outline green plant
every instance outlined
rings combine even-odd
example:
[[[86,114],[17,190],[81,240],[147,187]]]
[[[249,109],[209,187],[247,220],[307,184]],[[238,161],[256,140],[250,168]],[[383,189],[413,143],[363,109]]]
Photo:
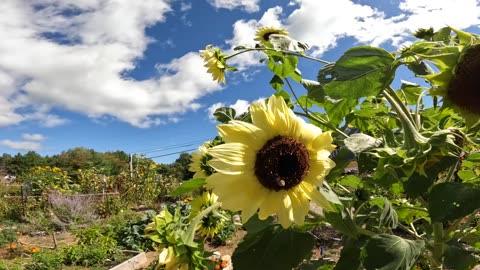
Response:
[[[223,246],[227,244],[227,241],[234,237],[237,231],[237,229],[236,225],[232,222],[228,222],[225,226],[220,229],[219,233],[215,235],[212,239],[212,241],[215,245],[219,245]]]
[[[62,269],[63,263],[63,253],[61,252],[49,250],[43,250],[39,252],[32,255],[32,261],[25,266],[25,270],[53,270]]]
[[[470,269],[479,261],[480,231],[478,216],[480,209],[480,154],[476,150],[480,141],[480,119],[478,81],[480,66],[480,36],[449,27],[438,29],[421,29],[414,35],[422,39],[394,53],[373,46],[358,46],[348,49],[335,63],[305,55],[306,45],[290,38],[286,32],[270,27],[258,29],[255,46],[238,46],[233,54],[225,55],[220,49],[209,46],[201,54],[214,79],[224,82],[224,71],[233,70],[227,63],[232,58],[247,52],[262,52],[264,56],[261,60],[273,74],[270,84],[276,93],[265,102],[255,102],[250,107],[249,116],[239,120],[231,108],[219,108],[214,115],[221,124],[216,128],[227,143],[207,149],[212,158],[207,164],[217,171],[202,181],[197,178],[183,184],[191,189],[203,186],[213,190],[226,209],[242,212],[243,221],[248,233],[233,255],[235,269],[291,269],[310,259],[314,239],[309,230],[326,222],[342,233],[343,248],[335,269]],[[299,59],[312,60],[319,64],[316,81],[305,79],[299,68]],[[398,75],[405,75],[400,68],[411,71],[422,85],[399,80]],[[322,214],[308,209],[312,201],[323,209]],[[358,173],[345,171],[352,164],[358,164]],[[273,222],[272,214],[276,214],[280,225]],[[319,268],[312,264],[304,267]]]
[[[148,224],[151,223],[156,213],[153,211],[148,211],[140,219],[133,221],[129,221],[118,233],[116,237],[118,244],[128,249],[140,251],[147,251],[153,249],[153,242],[148,238],[144,234],[145,229]]]
[[[13,242],[17,241],[17,235],[15,231],[11,229],[4,229],[0,231],[0,246]]]

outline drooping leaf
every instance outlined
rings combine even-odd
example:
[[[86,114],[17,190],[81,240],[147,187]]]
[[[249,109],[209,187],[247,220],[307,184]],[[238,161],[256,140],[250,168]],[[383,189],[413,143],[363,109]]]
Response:
[[[325,101],[324,105],[329,119],[329,121],[332,125],[337,126],[344,121],[345,116],[350,113],[357,104],[357,100],[353,99],[347,99],[343,98],[345,99],[335,100],[330,99]]]
[[[364,265],[367,270],[373,269],[380,270],[410,270],[419,256],[422,252],[425,246],[425,242],[422,240],[407,240],[395,235],[379,234],[370,238],[367,243],[364,250],[366,256],[364,259]]]
[[[234,120],[236,115],[236,113],[235,109],[227,107],[222,107],[217,109],[216,109],[214,113],[213,114],[219,122],[223,123],[227,123],[231,120]]]
[[[397,213],[387,198],[385,198],[384,203],[383,209],[379,219],[379,227],[386,226],[387,228],[394,229],[398,226],[398,217]]]
[[[191,179],[183,183],[172,192],[171,191],[170,196],[178,196],[194,190],[195,189],[205,185],[207,183],[206,182],[205,178],[193,178],[195,179]]]
[[[430,192],[429,197],[429,206],[428,206],[432,222],[438,222],[449,221],[461,218],[471,213],[480,207],[480,189],[478,186],[466,183],[459,183],[453,182],[451,183],[441,183],[434,186]]]
[[[315,81],[304,79],[301,82],[305,89],[307,89],[308,94],[308,98],[309,98],[319,103],[323,103],[325,98],[325,93],[321,84]]]
[[[354,270],[361,269],[361,259],[360,261],[362,247],[365,245],[366,239],[365,237],[361,237],[357,239],[345,237],[342,242],[343,246],[340,254],[340,258],[336,265],[335,264],[334,270]]]
[[[283,88],[284,84],[283,79],[276,75],[274,75],[271,80],[270,83],[271,86],[276,90],[281,90]]]
[[[320,71],[318,77],[320,83],[324,85],[325,92],[330,97],[338,99],[342,98],[355,99],[368,96],[377,96],[393,79],[393,69],[394,57],[386,51],[380,48],[365,46],[360,46],[349,49],[345,52],[335,64],[325,66]]]
[[[248,233],[244,238],[235,251],[232,257],[233,263],[236,269],[263,270],[267,269],[286,270],[290,270],[298,265],[306,258],[310,258],[312,249],[314,244],[314,237],[310,234],[306,232],[299,232],[292,228],[284,229],[279,225],[272,225],[254,234]]]
[[[422,87],[417,84],[405,81],[402,80],[401,90],[402,90],[404,94],[409,105],[413,105],[417,104],[418,99],[420,95],[422,92]]]

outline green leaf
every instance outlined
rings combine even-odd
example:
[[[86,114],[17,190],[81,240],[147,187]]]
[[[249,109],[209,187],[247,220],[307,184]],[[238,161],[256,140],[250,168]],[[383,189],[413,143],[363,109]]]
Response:
[[[236,269],[263,270],[267,269],[284,270],[290,270],[299,265],[305,258],[310,258],[312,249],[314,245],[314,237],[310,233],[297,231],[291,228],[287,229],[282,229],[280,225],[274,225],[254,234],[248,233],[239,244],[232,257],[233,263]]]
[[[193,178],[195,179],[191,179],[183,183],[172,192],[171,191],[170,196],[178,196],[192,191],[197,188],[204,186],[206,183],[206,182],[205,178]]]
[[[308,98],[309,98],[319,103],[323,103],[325,99],[325,93],[321,84],[315,81],[304,79],[301,82],[305,89],[307,89],[308,94]]]
[[[332,125],[337,126],[344,121],[345,116],[351,112],[353,108],[357,105],[357,100],[347,99],[334,100],[328,99],[330,100],[325,100],[325,109],[329,118],[329,121]]]
[[[479,162],[480,164],[480,152],[475,152],[477,153],[473,153],[468,156],[467,160],[473,162]]]
[[[398,224],[398,217],[397,213],[390,203],[387,198],[385,198],[384,203],[383,209],[379,219],[379,227],[385,226],[385,227],[393,229],[397,228]]]
[[[396,270],[401,269],[410,270],[418,257],[422,252],[425,246],[425,242],[422,240],[407,240],[395,235],[379,234],[370,238],[367,243],[364,250],[366,256],[364,260],[364,265],[367,270],[371,269],[384,270]]]
[[[362,97],[378,95],[393,79],[393,69],[394,57],[386,51],[380,48],[365,46],[361,46],[348,49],[335,64],[331,65],[327,65],[320,70],[318,78],[320,83],[324,84],[324,88],[327,95],[333,98],[340,98],[357,99]]]
[[[227,107],[223,107],[216,109],[216,110],[213,114],[219,122],[223,123],[227,123],[231,120],[234,120],[235,118],[236,113],[235,109]]]
[[[402,90],[406,98],[409,105],[416,105],[419,97],[422,92],[422,88],[417,84],[405,81],[402,80],[401,90]]]
[[[434,186],[430,192],[429,203],[429,212],[433,222],[438,222],[449,221],[464,217],[471,213],[480,207],[480,188],[474,185],[465,183],[441,183]]]
[[[344,186],[350,187],[354,189],[357,189],[361,184],[361,179],[358,177],[353,175],[349,175],[349,176],[344,177],[340,180],[340,184]]]
[[[358,234],[355,222],[351,219],[351,218],[346,212],[341,209],[344,207],[340,207],[336,205],[333,206],[337,209],[337,212],[324,212],[325,219],[337,230],[341,232],[347,236],[353,238],[357,238]]]
[[[374,147],[376,147],[380,145],[381,141],[374,138],[368,135],[361,133],[356,133],[351,135],[347,138],[344,141],[346,147],[351,151],[356,154],[358,154]]]
[[[342,242],[343,246],[340,254],[340,258],[333,270],[354,270],[361,269],[361,263],[360,259],[361,255],[361,250],[365,243],[365,236],[358,239],[350,238],[345,237]]]
[[[295,74],[297,63],[298,65],[298,60],[296,56],[291,55],[285,56],[272,55],[269,58],[267,66],[274,74],[283,79],[289,76],[298,76]]]
[[[283,88],[284,84],[283,79],[276,75],[274,75],[271,80],[270,83],[271,86],[276,90],[281,90]]]
[[[473,268],[477,263],[477,258],[473,255],[473,251],[469,251],[465,249],[464,245],[463,245],[456,240],[452,239],[446,243],[446,250],[444,256],[444,263],[447,269],[456,270],[469,270]]]
[[[258,214],[256,214],[250,218],[244,225],[245,228],[249,234],[254,234],[272,225],[273,221],[273,217],[269,216],[266,220],[261,220],[258,218]]]

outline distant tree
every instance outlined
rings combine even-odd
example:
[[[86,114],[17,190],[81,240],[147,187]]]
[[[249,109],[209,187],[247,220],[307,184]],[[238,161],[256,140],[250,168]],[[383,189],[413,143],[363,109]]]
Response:
[[[175,176],[180,180],[187,180],[192,178],[194,174],[194,173],[189,171],[188,169],[191,162],[191,154],[184,152],[179,155],[179,156],[172,165],[173,168],[175,172]]]

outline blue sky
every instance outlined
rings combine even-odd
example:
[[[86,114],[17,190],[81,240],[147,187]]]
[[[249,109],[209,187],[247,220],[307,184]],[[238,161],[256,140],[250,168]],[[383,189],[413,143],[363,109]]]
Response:
[[[308,43],[312,48],[307,53],[333,62],[349,47],[363,44],[381,46],[391,51],[408,43],[412,32],[421,27],[439,28],[447,25],[479,33],[480,2],[476,0],[416,0],[390,1],[382,0],[332,1],[310,0],[194,0],[1,0],[0,5],[0,143],[0,153],[16,154],[32,150],[43,155],[57,154],[70,148],[81,146],[103,152],[121,150],[130,153],[142,153],[158,162],[170,163],[179,155],[172,153],[189,150],[216,135],[215,123],[210,114],[218,106],[231,105],[238,110],[245,110],[250,102],[274,93],[268,84],[271,75],[254,54],[245,54],[229,63],[239,68],[239,72],[227,74],[227,85],[217,85],[206,72],[197,51],[212,43],[228,53],[237,45],[254,45],[253,36],[257,27],[272,26],[288,29],[291,37]],[[320,66],[312,62],[305,62],[301,65],[304,78],[313,79]]]

